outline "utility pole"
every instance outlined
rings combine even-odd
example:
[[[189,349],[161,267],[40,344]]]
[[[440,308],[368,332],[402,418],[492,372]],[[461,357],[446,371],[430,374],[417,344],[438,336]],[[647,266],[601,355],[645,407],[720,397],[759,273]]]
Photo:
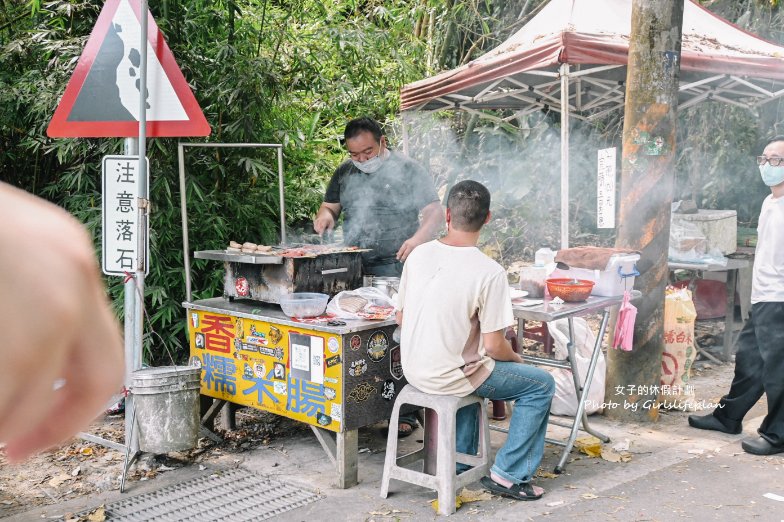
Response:
[[[635,303],[638,309],[634,333],[634,346],[631,352],[609,350],[605,401],[621,405],[604,411],[610,418],[640,421],[656,421],[659,409],[654,405],[660,380],[663,345],[664,291],[667,283],[668,269],[667,261],[674,173],[679,74],[684,0],[633,0],[627,76],[623,138],[620,215],[616,247],[641,251],[638,267],[642,273],[635,285],[643,294]]]

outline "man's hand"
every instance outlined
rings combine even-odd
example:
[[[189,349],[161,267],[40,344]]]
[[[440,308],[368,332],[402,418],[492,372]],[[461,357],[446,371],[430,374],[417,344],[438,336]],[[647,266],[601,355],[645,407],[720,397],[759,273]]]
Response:
[[[424,207],[421,212],[421,221],[420,226],[416,233],[402,244],[396,255],[397,259],[404,262],[408,256],[416,247],[430,240],[443,228],[444,222],[444,213],[440,203],[436,201],[429,204]]]
[[[483,344],[488,356],[495,360],[500,361],[518,362],[523,363],[522,357],[514,351],[510,342],[505,338],[506,329],[496,331],[482,334]]]
[[[321,236],[326,231],[330,231],[334,229],[336,224],[336,219],[340,212],[341,208],[340,204],[324,202],[321,206],[314,219],[313,224],[315,232]]]
[[[403,243],[398,251],[396,255],[397,259],[401,261],[405,261],[412,251],[418,246],[427,241],[427,239],[420,237],[416,234],[410,238]]]
[[[5,224],[0,231],[0,377],[0,441],[6,444],[5,451],[10,461],[18,461],[38,451],[61,442],[85,427],[102,411],[112,394],[120,391],[123,381],[123,346],[117,322],[110,308],[99,272],[92,243],[84,227],[63,210],[0,182],[0,222]]]

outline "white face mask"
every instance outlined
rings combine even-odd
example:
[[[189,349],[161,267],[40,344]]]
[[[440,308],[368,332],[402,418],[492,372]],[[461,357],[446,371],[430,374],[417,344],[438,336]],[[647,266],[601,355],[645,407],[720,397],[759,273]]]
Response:
[[[388,154],[386,150],[380,151],[378,155],[370,159],[363,162],[352,160],[352,162],[356,168],[365,173],[371,174],[379,170],[383,164]]]
[[[775,186],[784,182],[784,166],[779,166],[775,167],[767,163],[764,165],[759,166],[760,172],[764,183],[768,186]]]

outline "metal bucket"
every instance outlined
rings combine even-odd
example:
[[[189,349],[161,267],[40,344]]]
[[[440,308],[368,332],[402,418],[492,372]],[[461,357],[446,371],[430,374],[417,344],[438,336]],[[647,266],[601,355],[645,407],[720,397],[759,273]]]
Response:
[[[196,446],[200,428],[199,407],[200,368],[186,366],[168,366],[142,369],[133,373],[131,389],[135,411],[135,417],[139,435],[139,449],[145,452],[158,454],[190,449]]]
[[[380,290],[385,293],[390,297],[394,297],[398,292],[400,281],[400,277],[372,276],[370,283],[371,286]]]

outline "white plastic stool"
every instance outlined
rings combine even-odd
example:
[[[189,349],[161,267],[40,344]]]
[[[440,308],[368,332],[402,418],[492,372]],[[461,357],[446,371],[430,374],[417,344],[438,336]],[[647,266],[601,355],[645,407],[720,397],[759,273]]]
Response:
[[[438,494],[438,513],[445,515],[453,514],[456,508],[455,503],[457,489],[476,481],[488,474],[489,464],[489,426],[486,403],[483,398],[473,395],[462,397],[443,395],[434,395],[423,392],[408,383],[401,391],[396,398],[391,418],[380,494],[381,498],[387,498],[390,480],[395,479],[435,490]],[[437,423],[428,422],[434,416],[426,414],[424,448],[397,458],[398,429],[400,408],[405,404],[419,406],[434,411],[437,416]],[[478,451],[476,456],[456,452],[456,416],[458,409],[472,404],[478,404],[480,408],[479,416],[480,424]],[[435,456],[435,475],[402,467],[423,460],[423,468],[427,468]],[[466,464],[474,467],[457,476],[456,470],[456,463]],[[437,441],[434,454],[431,442]]]

